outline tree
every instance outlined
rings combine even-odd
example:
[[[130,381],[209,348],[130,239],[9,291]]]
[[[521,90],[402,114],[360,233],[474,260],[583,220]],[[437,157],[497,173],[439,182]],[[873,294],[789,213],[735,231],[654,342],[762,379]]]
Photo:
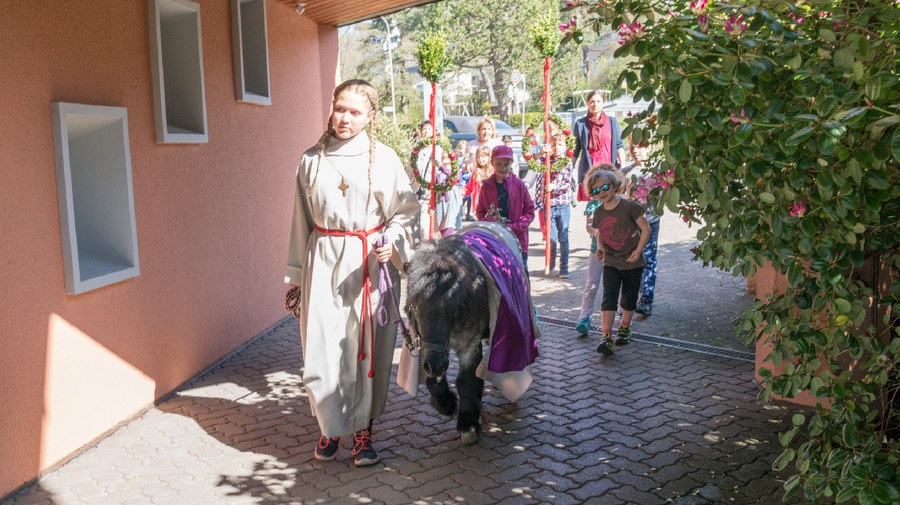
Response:
[[[832,496],[839,503],[853,499],[861,503],[900,503],[900,325],[897,320],[900,260],[900,73],[900,7],[895,0],[846,1],[836,0],[748,0],[738,3],[632,0],[594,4],[581,13],[600,25],[619,27],[620,48],[615,55],[635,57],[619,77],[651,104],[647,112],[627,120],[623,135],[657,146],[659,173],[641,183],[636,192],[680,214],[686,221],[699,223],[696,259],[739,275],[750,275],[767,263],[783,275],[788,288],[744,311],[738,328],[773,345],[766,366],[760,369],[764,399],[774,394],[789,398],[806,391],[819,401],[814,416],[794,415],[793,426],[779,437],[785,449],[774,465],[779,471],[794,462],[794,474],[784,484],[787,497],[801,491],[810,501]]]
[[[558,3],[554,0],[450,0],[404,11],[394,16],[405,36],[430,30],[444,30],[452,48],[453,68],[468,70],[479,74],[485,85],[493,114],[505,116],[504,97],[513,70],[518,69],[524,73],[532,97],[540,97],[543,85],[542,74],[543,60],[530,43],[526,29],[527,21],[543,14],[558,12]],[[580,49],[565,46],[553,61],[553,81],[555,102],[560,103],[575,87],[578,79],[582,74]],[[532,99],[533,107],[540,107],[539,100]]]

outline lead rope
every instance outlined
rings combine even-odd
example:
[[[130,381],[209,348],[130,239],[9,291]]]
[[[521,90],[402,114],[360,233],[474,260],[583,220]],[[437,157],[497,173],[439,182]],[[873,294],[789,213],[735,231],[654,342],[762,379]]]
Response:
[[[400,311],[399,304],[394,294],[393,286],[387,262],[379,263],[379,284],[378,286],[380,298],[376,316],[379,325],[384,326],[388,324],[390,317],[390,307],[386,302],[388,295],[397,314],[397,322],[400,326],[404,344],[413,356],[418,349],[417,343],[413,341],[408,328],[400,315]],[[375,242],[375,247],[380,247],[387,244],[387,235],[381,235]]]

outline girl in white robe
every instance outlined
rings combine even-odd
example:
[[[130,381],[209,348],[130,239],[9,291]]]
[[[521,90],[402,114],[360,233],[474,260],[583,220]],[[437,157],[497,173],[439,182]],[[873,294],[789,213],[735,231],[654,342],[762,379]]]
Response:
[[[376,140],[374,115],[377,108],[377,93],[366,81],[349,80],[335,88],[329,125],[318,144],[303,154],[297,170],[295,200],[285,281],[300,288],[300,330],[304,363],[303,382],[322,434],[314,453],[317,460],[328,460],[336,457],[340,436],[354,434],[353,462],[359,466],[377,463],[380,459],[371,444],[371,421],[384,412],[396,335],[396,324],[378,325],[373,314],[380,301],[378,286],[378,263],[388,263],[397,300],[400,295],[399,271],[411,253],[411,232],[419,207],[402,163],[394,151]],[[374,247],[376,240],[383,235],[388,239],[384,246]]]

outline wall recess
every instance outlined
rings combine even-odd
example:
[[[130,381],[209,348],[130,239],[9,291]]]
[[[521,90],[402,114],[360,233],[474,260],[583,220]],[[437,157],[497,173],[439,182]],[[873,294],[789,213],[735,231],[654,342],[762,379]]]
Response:
[[[67,294],[79,294],[139,275],[139,267],[127,118],[127,112],[125,108],[55,102],[52,106],[52,113],[61,235]]]
[[[186,0],[149,0],[151,57],[156,118],[157,141],[161,143],[208,143],[201,35],[200,4]]]
[[[265,105],[271,105],[271,99],[269,77],[267,31],[265,0],[232,0],[232,34],[234,63],[235,89],[237,101]]]

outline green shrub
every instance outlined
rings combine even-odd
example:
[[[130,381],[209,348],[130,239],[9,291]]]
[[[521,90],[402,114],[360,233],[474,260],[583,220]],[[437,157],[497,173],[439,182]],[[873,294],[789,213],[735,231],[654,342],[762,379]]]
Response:
[[[743,314],[737,329],[773,345],[767,360],[778,373],[761,367],[765,399],[775,394],[790,398],[806,391],[821,402],[812,416],[795,415],[792,427],[779,437],[785,449],[774,465],[780,471],[793,462],[793,474],[784,485],[787,497],[800,492],[812,502],[828,496],[840,503],[852,499],[860,503],[900,503],[900,410],[900,329],[897,324],[900,202],[900,91],[898,84],[900,8],[894,0],[846,2],[834,0],[783,1],[751,0],[730,3],[634,0],[593,4],[587,14],[597,23],[619,29],[621,44],[615,55],[636,57],[619,76],[638,98],[652,101],[647,112],[626,120],[623,135],[654,145],[659,173],[640,184],[647,197],[699,226],[696,259],[738,275],[751,275],[768,262],[786,278],[787,290],[757,302]],[[869,278],[860,274],[865,267],[880,273]]]

